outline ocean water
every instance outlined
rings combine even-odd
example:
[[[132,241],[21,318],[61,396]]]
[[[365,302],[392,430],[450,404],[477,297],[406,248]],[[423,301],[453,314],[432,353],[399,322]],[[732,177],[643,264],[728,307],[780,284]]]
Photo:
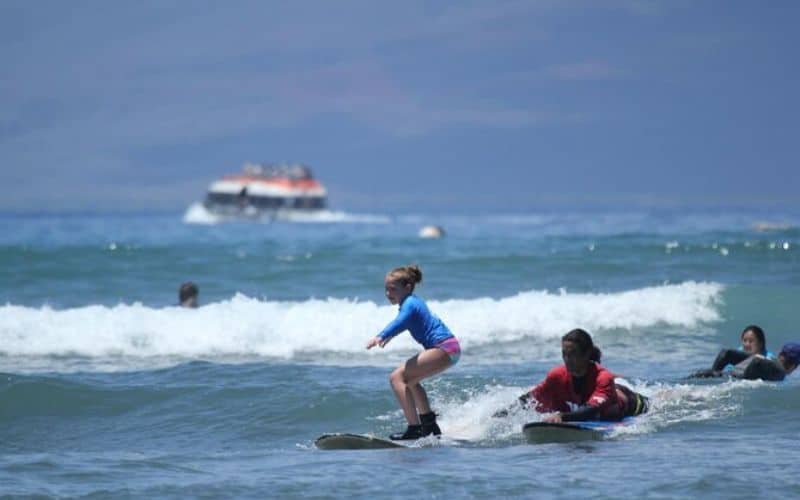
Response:
[[[331,213],[319,218],[291,222],[218,224],[191,211],[186,214],[123,216],[0,216],[0,496],[88,497],[387,498],[535,497],[540,498],[783,498],[800,496],[797,468],[800,427],[800,375],[783,382],[685,380],[690,371],[709,366],[720,347],[736,346],[741,328],[754,322],[766,330],[769,349],[777,352],[783,342],[800,339],[800,212],[623,211],[497,215],[416,215]],[[364,350],[366,344],[397,312],[383,297],[383,276],[392,267],[414,262],[422,267],[425,279],[416,291],[458,336],[464,349],[460,364],[425,383],[446,437],[412,449],[338,452],[316,450],[313,438],[328,432],[360,432],[382,436],[405,427],[387,380],[391,369],[419,349],[405,333],[382,349]],[[652,399],[652,412],[602,442],[532,445],[521,440],[520,426],[541,417],[520,411],[503,420],[490,417],[560,363],[560,336],[576,326],[590,331],[604,354],[602,363]],[[189,311],[175,306],[178,285],[188,279],[199,283],[201,308]],[[443,225],[448,235],[440,240],[420,239],[418,229],[431,223]]]

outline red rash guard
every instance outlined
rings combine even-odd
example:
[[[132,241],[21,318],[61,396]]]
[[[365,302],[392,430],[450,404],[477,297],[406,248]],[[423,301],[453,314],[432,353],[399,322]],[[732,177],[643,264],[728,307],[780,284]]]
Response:
[[[572,377],[563,364],[549,371],[545,379],[531,390],[529,394],[536,402],[536,411],[543,412],[556,412],[567,413],[576,411],[583,407],[589,406],[597,409],[597,419],[604,420],[619,420],[623,417],[627,399],[616,387],[613,374],[597,363],[591,363],[583,379],[583,386],[579,394],[576,390]]]

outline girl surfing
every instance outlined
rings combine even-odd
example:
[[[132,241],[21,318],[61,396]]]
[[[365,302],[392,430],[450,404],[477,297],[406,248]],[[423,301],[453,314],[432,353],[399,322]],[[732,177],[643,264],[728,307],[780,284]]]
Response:
[[[401,364],[391,373],[389,380],[407,421],[407,429],[403,432],[390,435],[390,439],[395,440],[417,439],[429,435],[440,435],[441,431],[436,421],[436,414],[431,410],[426,391],[420,384],[421,380],[441,372],[458,362],[461,353],[459,342],[442,321],[431,313],[424,301],[413,294],[415,285],[422,281],[422,272],[416,264],[393,269],[385,276],[385,294],[390,303],[399,305],[399,314],[379,334],[367,342],[366,348],[370,349],[376,346],[385,347],[391,339],[407,329],[414,339],[423,346],[424,350]]]

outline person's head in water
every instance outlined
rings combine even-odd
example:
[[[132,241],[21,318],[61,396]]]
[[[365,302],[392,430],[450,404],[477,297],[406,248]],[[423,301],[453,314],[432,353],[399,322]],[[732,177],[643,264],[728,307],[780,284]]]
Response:
[[[800,363],[800,342],[790,342],[783,345],[777,359],[782,365],[787,374],[788,375],[794,371]]]
[[[591,336],[585,331],[581,329],[575,329],[562,336],[562,358],[567,369],[572,376],[581,377],[585,375],[591,363],[595,362],[599,363],[601,358],[601,351],[593,343]]]
[[[390,303],[395,304],[401,304],[405,298],[413,292],[416,284],[422,282],[422,271],[418,266],[413,264],[396,268],[389,272],[385,278],[385,294]]]
[[[196,308],[198,305],[198,295],[199,291],[197,285],[192,282],[186,282],[181,285],[179,289],[179,302],[181,307]]]
[[[762,329],[756,325],[748,325],[742,332],[740,337],[741,341],[742,349],[750,355],[759,354],[766,355],[766,346],[765,335]]]

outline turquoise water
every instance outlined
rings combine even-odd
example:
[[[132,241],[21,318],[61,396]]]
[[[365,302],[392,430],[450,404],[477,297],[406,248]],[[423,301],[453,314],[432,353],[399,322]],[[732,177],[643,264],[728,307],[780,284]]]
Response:
[[[332,214],[314,222],[261,224],[188,224],[179,214],[136,216],[0,216],[0,395],[0,495],[106,497],[468,497],[507,496],[629,498],[780,498],[800,495],[796,469],[800,383],[797,374],[782,383],[683,380],[684,375],[710,364],[719,348],[735,345],[742,327],[753,322],[764,327],[771,351],[800,336],[800,216],[799,212],[627,212],[464,216]],[[385,435],[405,425],[386,380],[392,368],[418,349],[406,334],[383,350],[363,347],[396,313],[383,297],[383,275],[390,267],[416,261],[426,274],[417,292],[460,338],[464,351],[460,364],[426,384],[446,438],[412,450],[326,452],[314,449],[313,439],[321,433],[343,431]],[[590,330],[604,353],[603,363],[653,400],[653,412],[602,442],[529,446],[520,439],[521,425],[539,416],[517,413],[504,420],[490,417],[560,362],[559,337],[574,326]],[[200,284],[200,309],[175,308],[178,284],[190,279]],[[416,232],[430,222],[444,226],[448,233],[443,240],[421,240]],[[755,229],[763,220],[774,224],[768,231]]]

